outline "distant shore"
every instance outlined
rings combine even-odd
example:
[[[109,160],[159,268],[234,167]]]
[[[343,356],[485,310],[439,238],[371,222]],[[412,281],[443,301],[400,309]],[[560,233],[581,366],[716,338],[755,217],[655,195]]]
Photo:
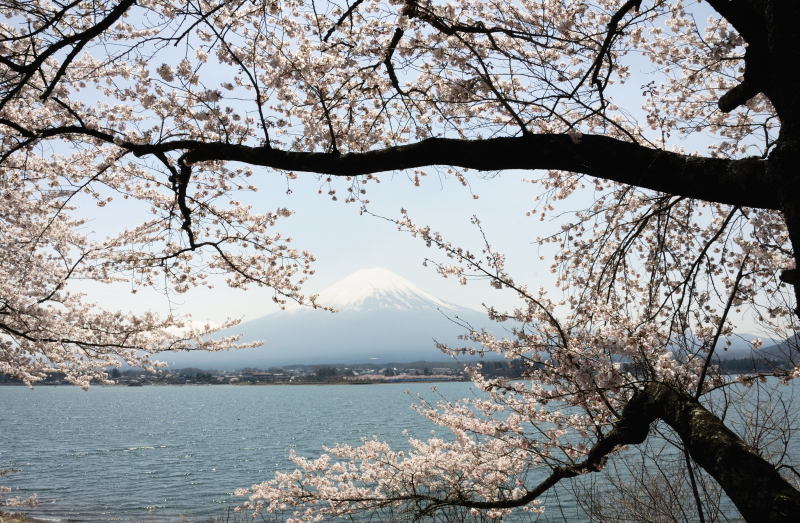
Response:
[[[270,382],[240,382],[236,383],[202,382],[172,383],[157,381],[133,384],[129,383],[114,383],[108,384],[92,383],[92,386],[129,387],[152,386],[175,386],[220,385],[249,386],[265,386],[328,385],[364,385],[410,383],[435,383],[458,382],[469,382],[469,378],[451,377],[433,378],[422,379],[405,379],[362,381],[292,381]],[[74,386],[74,384],[63,382],[56,383],[50,382],[40,382],[32,384],[34,387],[49,386]],[[4,382],[0,386],[26,386],[21,383]],[[6,523],[1,518],[0,523]],[[0,517],[8,517],[7,514]]]
[[[125,369],[109,368],[107,384],[135,387],[146,385],[220,384],[241,385],[312,385],[402,383],[465,381],[469,379],[464,362],[419,361],[406,363],[381,363],[314,365],[288,365],[283,367],[227,369],[169,368],[152,373],[132,368]],[[522,366],[513,362],[486,361],[484,370],[489,372],[490,377],[519,377],[522,372]],[[34,385],[55,384],[67,384],[66,375],[53,374]],[[19,380],[13,377],[0,374],[0,384],[20,384]]]

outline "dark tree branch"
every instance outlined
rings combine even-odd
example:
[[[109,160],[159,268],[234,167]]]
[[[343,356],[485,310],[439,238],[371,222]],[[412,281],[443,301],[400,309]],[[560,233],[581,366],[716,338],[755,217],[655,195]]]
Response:
[[[768,59],[763,52],[758,52],[763,47],[752,44],[746,48],[744,59],[745,63],[745,69],[743,81],[724,94],[718,101],[718,106],[721,111],[727,113],[746,103],[752,98],[764,90],[766,73],[766,63]]]
[[[556,467],[549,476],[532,489],[528,490],[521,496],[516,498],[500,500],[480,501],[464,499],[439,499],[429,496],[422,498],[430,501],[437,507],[450,505],[481,509],[508,509],[527,505],[543,494],[561,480],[577,476],[584,473],[601,470],[609,454],[619,447],[625,445],[642,443],[648,436],[650,423],[656,418],[649,415],[643,416],[640,411],[640,406],[632,400],[623,411],[621,419],[615,424],[613,429],[596,443],[589,452],[585,460],[575,465]]]
[[[787,283],[792,285],[796,285],[800,282],[798,276],[798,269],[787,269],[783,270],[779,276],[779,278],[782,282]]]
[[[762,42],[765,37],[764,22],[764,17],[755,9],[752,6],[748,0],[706,0],[708,4],[733,26],[740,35],[750,44],[758,44]]]
[[[745,207],[775,209],[779,207],[777,195],[765,173],[766,161],[755,158],[733,160],[686,155],[648,147],[600,135],[583,135],[578,139],[562,134],[532,134],[523,136],[472,140],[433,138],[410,144],[363,152],[343,153],[295,152],[274,148],[215,142],[207,143],[196,140],[178,140],[152,144],[140,144],[120,140],[110,133],[76,125],[30,130],[9,121],[0,119],[0,123],[13,129],[27,139],[26,146],[36,140],[71,135],[84,135],[120,146],[139,156],[183,150],[186,164],[209,161],[235,161],[285,170],[309,172],[339,176],[350,176],[439,165],[446,165],[484,171],[496,171],[510,169],[555,169],[579,173],[674,195]]]
[[[383,62],[385,66],[393,86],[398,93],[402,95],[408,94],[401,88],[392,63],[392,57],[396,49],[396,47],[405,32],[401,28],[396,28],[392,38],[388,46],[386,54]]]
[[[345,12],[341,16],[337,21],[326,33],[322,39],[326,43],[330,37],[337,28],[341,26],[341,24],[351,16],[355,10],[364,0],[355,0]]]
[[[114,24],[134,4],[136,0],[123,0],[112,9],[108,15],[97,24],[84,31],[64,38],[49,46],[30,63],[25,65],[19,64],[12,68],[21,73],[21,78],[15,82],[15,86],[8,92],[0,102],[0,109],[17,95],[39,69],[46,60],[67,46],[76,45],[63,61],[57,73],[51,80],[41,98],[46,98],[53,89],[60,78],[66,71],[68,66],[85,44],[100,35]]]
[[[435,29],[444,34],[452,36],[460,33],[469,34],[485,35],[491,39],[492,35],[501,34],[513,39],[520,40],[545,49],[551,47],[547,40],[567,41],[554,35],[537,34],[500,26],[485,26],[481,21],[471,24],[466,24],[455,22],[448,23],[445,19],[436,15],[430,8],[421,5],[415,0],[407,0],[403,13],[410,18],[422,20]]]
[[[727,113],[743,105],[752,98],[761,92],[761,89],[757,83],[753,82],[749,82],[746,80],[727,91],[718,101],[718,107],[722,112]]]
[[[434,507],[453,506],[482,509],[504,509],[527,505],[563,479],[602,469],[608,455],[621,446],[642,443],[648,436],[651,423],[658,419],[663,420],[678,434],[692,459],[717,480],[747,521],[772,522],[794,522],[800,511],[800,493],[781,476],[773,465],[766,461],[725,426],[721,420],[705,408],[698,400],[663,383],[652,382],[634,394],[623,409],[621,417],[607,435],[601,437],[589,452],[585,460],[574,465],[558,467],[543,481],[517,498],[483,501],[464,499],[439,499],[429,496],[420,496],[418,500],[427,502]]]
[[[683,451],[686,466],[690,480],[690,484],[695,502],[695,505],[697,510],[699,523],[705,523],[705,518],[703,510],[703,505],[698,488],[692,463],[688,450],[684,448]]]
[[[579,173],[675,195],[739,206],[775,209],[778,205],[777,197],[764,175],[764,161],[757,159],[730,160],[686,155],[655,149],[599,135],[584,135],[577,142],[567,135],[555,134],[538,134],[516,137],[469,140],[434,138],[411,144],[359,153],[338,154],[289,151],[220,143],[191,145],[186,155],[187,163],[217,160],[237,161],[280,169],[344,176],[348,176],[437,165],[446,165],[485,171],[512,169],[556,169]],[[150,146],[137,146],[142,153]],[[153,148],[165,148],[170,146],[166,143]]]
[[[39,18],[44,20],[41,26],[33,30],[26,34],[13,37],[9,36],[2,38],[2,42],[12,41],[16,41],[33,37],[44,32],[59,22],[65,15],[68,11],[80,3],[81,3],[81,0],[74,0],[71,4],[65,5],[58,11],[52,14],[49,18],[45,16],[39,16]]]
[[[716,332],[709,346],[707,355],[704,362],[696,387],[695,398],[699,399],[703,393],[703,385],[715,353],[715,350],[723,331],[725,323],[732,307],[737,296],[740,285],[744,275],[744,270],[748,260],[748,255],[745,255],[740,266],[722,315],[719,321]]]
[[[587,72],[592,72],[591,77],[591,85],[595,86],[602,92],[606,83],[599,80],[601,70],[604,57],[610,54],[611,47],[615,38],[618,34],[618,27],[621,20],[629,11],[633,10],[638,11],[641,5],[641,0],[628,0],[611,18],[607,26],[607,33],[596,58],[594,62]]]
[[[177,202],[183,219],[181,228],[186,232],[189,242],[190,247],[193,251],[197,247],[192,227],[191,211],[187,204],[187,190],[191,177],[191,166],[186,163],[183,157],[178,160],[179,170],[178,176],[173,185],[175,189]]]

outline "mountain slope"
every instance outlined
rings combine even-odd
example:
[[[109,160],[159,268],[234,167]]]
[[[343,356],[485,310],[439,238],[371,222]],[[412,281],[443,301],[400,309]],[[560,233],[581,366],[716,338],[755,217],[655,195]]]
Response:
[[[453,320],[479,327],[489,324],[484,313],[446,302],[420,289],[407,280],[385,269],[375,268],[358,270],[320,293],[318,303],[336,309],[335,313],[298,306],[253,320],[228,331],[243,334],[244,341],[261,340],[265,344],[260,348],[218,353],[175,353],[162,356],[164,360],[177,367],[226,368],[259,367],[293,364],[380,362],[426,360],[441,360],[449,358],[434,347],[434,339],[455,346],[462,344],[456,337],[466,331]]]

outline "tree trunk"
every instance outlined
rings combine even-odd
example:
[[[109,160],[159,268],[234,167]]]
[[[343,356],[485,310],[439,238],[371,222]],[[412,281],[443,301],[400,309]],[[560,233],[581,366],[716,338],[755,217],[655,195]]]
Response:
[[[785,270],[780,279],[794,286],[795,296],[795,313],[800,319],[800,277],[798,277],[798,268],[800,268],[800,130],[792,134],[783,131],[777,146],[769,158],[767,172],[768,176],[776,187],[776,192],[779,196],[779,203],[788,232],[795,260],[795,269]]]
[[[756,522],[795,522],[800,520],[800,492],[791,486],[777,471],[774,466],[761,457],[723,424],[721,420],[710,412],[695,399],[664,384],[652,383],[634,397],[625,410],[623,417],[633,416],[641,422],[648,423],[657,418],[663,420],[678,434],[694,461],[715,478],[746,520]]]

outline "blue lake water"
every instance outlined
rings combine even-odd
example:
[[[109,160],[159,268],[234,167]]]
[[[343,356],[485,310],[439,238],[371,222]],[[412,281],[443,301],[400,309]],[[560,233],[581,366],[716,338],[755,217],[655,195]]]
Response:
[[[361,437],[373,435],[404,448],[403,428],[419,438],[438,428],[409,409],[417,392],[435,400],[439,394],[453,400],[473,393],[471,383],[436,383],[437,393],[431,392],[431,384],[415,384],[275,386],[195,386],[93,387],[88,391],[66,386],[0,387],[0,468],[13,468],[19,471],[0,480],[0,485],[13,486],[15,496],[39,495],[40,505],[29,514],[49,519],[87,521],[173,521],[182,516],[195,521],[225,514],[226,509],[244,501],[231,495],[234,490],[271,478],[277,470],[294,470],[287,454],[290,448],[305,456],[317,456],[323,446],[337,442],[358,443]],[[558,501],[567,511],[573,502],[562,493]]]
[[[459,398],[477,393],[471,383],[438,383],[433,393],[430,384],[412,384],[275,386],[198,386],[92,387],[88,392],[70,386],[41,386],[32,390],[19,386],[0,386],[0,468],[18,469],[16,473],[0,479],[0,485],[14,487],[14,495],[25,497],[36,493],[41,503],[29,514],[54,521],[201,521],[225,516],[227,510],[245,501],[232,495],[233,490],[272,478],[275,472],[295,469],[287,457],[290,449],[310,458],[319,455],[323,446],[340,442],[357,444],[362,437],[375,435],[399,448],[406,448],[405,428],[414,437],[426,437],[433,430],[446,437],[447,432],[417,415],[410,407],[418,393],[431,400]],[[537,521],[579,521],[586,518],[579,512],[569,484],[560,484],[542,499],[548,510]],[[800,401],[800,386],[786,389],[782,405],[792,414]],[[800,443],[795,437],[789,450],[794,464],[800,460]],[[668,445],[659,461],[684,458]],[[731,515],[730,501],[722,500],[725,511]],[[591,476],[602,487],[603,474]],[[521,521],[534,519],[526,514]],[[687,494],[686,507],[692,503]]]

